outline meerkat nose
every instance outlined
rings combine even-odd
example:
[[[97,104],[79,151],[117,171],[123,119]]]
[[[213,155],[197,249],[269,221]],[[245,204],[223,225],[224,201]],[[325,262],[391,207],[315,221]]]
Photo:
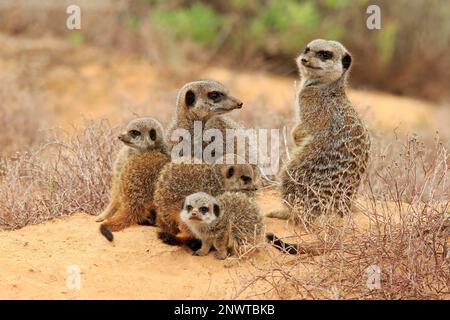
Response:
[[[238,102],[237,104],[238,108],[242,108],[243,104],[243,102]]]
[[[304,58],[301,59],[302,64],[304,64],[308,62],[308,60]]]

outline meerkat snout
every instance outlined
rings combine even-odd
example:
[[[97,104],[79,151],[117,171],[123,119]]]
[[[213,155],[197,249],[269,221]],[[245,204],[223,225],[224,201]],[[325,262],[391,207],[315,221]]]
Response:
[[[225,185],[227,190],[242,191],[255,191],[258,189],[256,180],[255,173],[251,165],[247,164],[238,164],[234,165],[230,165],[225,167],[223,173],[225,180]]]

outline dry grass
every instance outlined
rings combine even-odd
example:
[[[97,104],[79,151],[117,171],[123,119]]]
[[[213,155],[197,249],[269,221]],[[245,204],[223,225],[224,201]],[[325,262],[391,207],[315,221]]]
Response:
[[[88,121],[83,127],[75,130],[71,133],[54,131],[47,142],[29,152],[19,154],[13,159],[3,159],[1,163],[0,188],[0,228],[7,229],[19,228],[29,224],[35,224],[47,219],[79,212],[97,213],[106,204],[110,184],[113,158],[116,153],[115,130],[110,127],[108,123]]]
[[[306,231],[298,229],[287,241],[300,244],[314,255],[282,256],[273,255],[268,265],[255,265],[253,274],[240,275],[236,297],[299,299],[448,299],[450,292],[450,262],[449,249],[450,223],[449,218],[450,206],[449,155],[447,147],[436,137],[431,144],[426,145],[413,136],[407,136],[405,140],[396,137],[389,142],[377,143],[372,153],[372,162],[362,188],[362,195],[355,204],[357,212],[337,223],[335,219],[322,220]]]
[[[12,74],[7,78],[0,79],[0,97],[1,101],[0,116],[0,126],[2,130],[0,137],[0,157],[13,155],[15,152],[24,150],[41,142],[45,137],[44,126],[51,122],[51,117],[42,117],[41,97],[38,91],[33,87],[22,85],[20,87],[17,74]]]

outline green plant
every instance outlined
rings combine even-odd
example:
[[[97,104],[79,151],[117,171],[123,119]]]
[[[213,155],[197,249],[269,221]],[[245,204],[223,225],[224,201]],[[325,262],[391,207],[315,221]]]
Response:
[[[199,3],[195,3],[191,7],[178,9],[170,11],[159,9],[151,11],[150,16],[154,23],[159,26],[172,33],[176,39],[181,40],[188,38],[203,45],[210,45],[215,42],[222,26],[226,20],[212,8],[210,6]]]

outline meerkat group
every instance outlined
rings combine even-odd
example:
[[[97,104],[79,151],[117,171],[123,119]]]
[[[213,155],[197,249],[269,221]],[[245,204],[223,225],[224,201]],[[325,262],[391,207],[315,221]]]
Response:
[[[99,230],[108,240],[113,241],[112,231],[118,231],[136,223],[156,225],[160,228],[158,235],[163,242],[174,245],[186,244],[191,240],[202,241],[196,247],[194,255],[205,256],[214,246],[217,259],[225,259],[229,254],[237,256],[245,245],[258,243],[264,240],[264,220],[256,203],[255,196],[259,177],[256,166],[245,163],[226,164],[219,161],[215,163],[188,163],[181,161],[171,161],[171,152],[182,139],[176,139],[176,129],[183,129],[190,133],[192,150],[196,144],[206,147],[202,137],[194,136],[194,122],[199,121],[204,129],[216,128],[225,135],[226,129],[241,128],[239,124],[224,114],[244,106],[240,100],[230,95],[228,89],[217,81],[204,80],[187,83],[179,90],[176,105],[176,113],[165,135],[161,126],[155,119],[147,118],[134,120],[129,124],[126,132],[119,137],[126,144],[118,155],[114,167],[113,180],[109,205],[96,221],[103,222]],[[290,219],[297,222],[333,212],[343,215],[351,211],[351,204],[367,166],[370,144],[368,131],[347,97],[345,90],[353,57],[340,42],[319,39],[310,42],[296,60],[301,79],[297,95],[297,124],[291,133],[295,148],[290,160],[280,172],[280,191],[287,208],[269,213],[268,217]],[[302,252],[297,245],[287,244],[269,232],[265,238],[278,248],[293,254]],[[178,157],[195,157],[192,151],[190,155],[177,153]]]

